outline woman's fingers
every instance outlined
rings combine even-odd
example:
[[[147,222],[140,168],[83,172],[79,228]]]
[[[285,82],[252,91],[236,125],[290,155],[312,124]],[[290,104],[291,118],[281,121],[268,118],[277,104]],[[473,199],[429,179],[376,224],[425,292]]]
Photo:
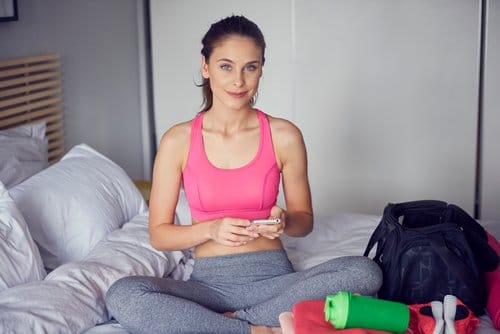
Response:
[[[247,228],[250,224],[249,220],[230,218],[226,218],[221,220],[218,230],[218,242],[226,245],[233,246],[240,246],[245,244],[251,241],[260,235],[255,231],[249,230]]]
[[[283,232],[284,224],[283,222],[279,224],[267,225],[261,225],[257,226],[255,230],[260,235],[266,238],[271,239],[275,239],[280,237]]]

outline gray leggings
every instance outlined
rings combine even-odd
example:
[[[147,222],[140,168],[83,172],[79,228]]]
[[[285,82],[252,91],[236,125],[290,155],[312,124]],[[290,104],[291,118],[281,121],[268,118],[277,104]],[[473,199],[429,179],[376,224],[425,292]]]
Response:
[[[189,281],[180,281],[169,278],[160,278],[135,276],[119,279],[109,289],[106,295],[106,305],[112,316],[125,328],[133,333],[246,333],[250,333],[250,324],[272,326],[279,326],[278,316],[282,312],[291,310],[293,305],[301,300],[324,299],[327,295],[342,291],[350,291],[367,295],[375,295],[382,283],[382,274],[378,266],[370,259],[360,256],[336,258],[301,272],[295,272],[283,249],[195,259],[194,269]],[[221,313],[235,311],[236,319],[229,318]]]

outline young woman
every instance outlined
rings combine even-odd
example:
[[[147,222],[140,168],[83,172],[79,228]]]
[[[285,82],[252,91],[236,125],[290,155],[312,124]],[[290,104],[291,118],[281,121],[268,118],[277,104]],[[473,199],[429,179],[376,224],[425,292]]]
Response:
[[[193,120],[173,126],[163,135],[155,161],[150,206],[150,241],[157,250],[178,250],[195,247],[195,261],[193,273],[188,281],[177,281],[169,278],[131,277],[120,279],[112,285],[105,297],[109,311],[125,328],[134,333],[279,333],[279,313],[291,310],[296,302],[309,299],[322,299],[341,290],[374,295],[381,285],[382,277],[378,266],[365,256],[338,258],[301,272],[294,272],[279,238],[283,233],[296,237],[306,236],[313,229],[313,216],[307,172],[306,150],[300,130],[287,120],[272,117],[252,107],[264,66],[265,40],[258,26],[242,16],[231,16],[213,24],[203,39],[201,72],[203,77],[204,108]],[[173,225],[181,183],[187,196],[193,222],[190,226]],[[286,208],[276,205],[280,179],[282,179]],[[253,219],[280,218],[278,224],[256,224]]]

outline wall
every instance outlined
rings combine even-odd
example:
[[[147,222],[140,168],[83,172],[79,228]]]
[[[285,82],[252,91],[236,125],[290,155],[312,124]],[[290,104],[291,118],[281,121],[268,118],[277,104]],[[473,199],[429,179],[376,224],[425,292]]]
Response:
[[[201,82],[200,66],[201,62],[201,39],[212,23],[234,12],[243,13],[251,19],[257,20],[265,34],[267,44],[265,74],[262,79],[258,97],[258,105],[276,116],[289,117],[293,107],[293,99],[289,98],[293,89],[292,54],[292,38],[290,34],[291,20],[291,8],[288,0],[259,1],[247,2],[227,0],[214,0],[209,3],[196,0],[173,0],[169,1],[153,0],[151,4],[152,56],[153,64],[154,98],[157,140],[158,144],[161,136],[170,126],[193,117],[201,108],[202,99],[201,90],[195,85]]]
[[[481,218],[493,220],[500,218],[500,138],[500,87],[500,1],[489,0],[487,9],[488,8],[486,20],[486,41],[484,87],[483,122],[483,148],[482,155],[483,159],[481,199],[482,203]]]
[[[318,0],[312,5],[306,0],[296,0],[297,60],[297,92],[296,96],[297,122],[303,129],[309,146],[313,149],[310,164],[313,175],[311,181],[317,207],[381,214],[386,202],[399,202],[420,199],[439,199],[458,204],[472,214],[474,203],[477,97],[479,21],[479,1],[460,0],[428,1],[340,1]]]
[[[289,118],[302,128],[309,154],[309,171],[315,212],[319,215],[340,211],[380,214],[386,203],[428,198],[445,200],[459,205],[472,214],[474,210],[475,164],[479,65],[480,1],[460,0],[417,0],[398,2],[387,0],[358,0],[346,1],[316,0],[234,1],[214,0],[209,3],[192,0],[152,1],[152,44],[157,142],[166,129],[177,122],[191,118],[199,110],[201,94],[195,83],[200,81],[200,39],[211,23],[232,13],[245,15],[257,22],[265,34],[268,46],[262,86],[259,92],[258,107],[273,115]]]
[[[0,59],[55,52],[61,54],[63,70],[63,88],[66,148],[84,142],[92,146],[123,167],[132,178],[141,178],[148,173],[143,165],[143,141],[141,130],[141,111],[139,52],[137,0],[43,0],[19,0],[19,21],[0,23]]]
[[[313,3],[305,0],[242,1],[214,0],[209,3],[193,0],[152,1],[153,61],[155,92],[156,141],[170,125],[191,118],[200,109],[201,95],[195,83],[199,82],[201,36],[215,20],[234,13],[241,13],[256,21],[264,31],[268,45],[266,64],[257,106],[274,115],[291,119],[302,128],[309,152],[311,184],[317,214],[329,211],[349,211],[379,213],[385,202],[427,197],[440,198],[457,203],[473,213],[475,136],[477,117],[480,1],[409,1],[396,5],[389,0],[317,1]],[[141,0],[43,0],[19,0],[20,21],[0,24],[0,59],[49,52],[58,52],[63,56],[66,135],[67,148],[85,141],[116,161],[134,178],[149,177],[151,157],[143,63],[147,57],[146,42],[141,34]],[[483,219],[499,218],[500,162],[498,148],[499,104],[500,53],[499,40],[500,4],[489,0],[488,8],[483,130],[483,162],[481,192]]]

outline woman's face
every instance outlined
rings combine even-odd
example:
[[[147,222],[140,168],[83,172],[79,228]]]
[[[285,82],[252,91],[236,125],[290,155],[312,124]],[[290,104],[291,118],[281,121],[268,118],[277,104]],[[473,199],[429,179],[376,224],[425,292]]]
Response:
[[[251,38],[235,35],[231,35],[223,39],[213,50],[208,61],[203,57],[202,62],[202,74],[204,78],[210,79],[210,84],[213,94],[213,107],[224,107],[237,110],[248,108],[252,97],[257,93],[260,78],[262,74],[262,50]]]

